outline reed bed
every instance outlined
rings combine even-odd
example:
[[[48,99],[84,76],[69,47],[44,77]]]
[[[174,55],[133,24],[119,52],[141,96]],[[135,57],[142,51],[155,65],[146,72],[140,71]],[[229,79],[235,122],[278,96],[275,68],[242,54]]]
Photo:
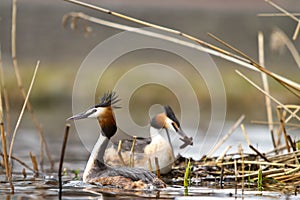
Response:
[[[185,38],[200,45],[196,45],[170,36],[140,29],[133,27],[104,20],[81,13],[70,13],[66,15],[63,20],[63,24],[71,23],[71,28],[78,27],[79,19],[90,22],[109,27],[133,32],[151,37],[158,38],[199,50],[222,58],[261,73],[263,84],[262,88],[241,72],[236,69],[236,73],[260,92],[264,94],[265,98],[266,111],[268,119],[264,124],[269,126],[269,132],[270,132],[274,149],[267,152],[261,152],[252,145],[243,122],[245,116],[241,116],[224,137],[220,139],[217,143],[201,160],[197,161],[182,159],[175,164],[173,169],[165,178],[171,184],[181,182],[188,188],[187,171],[189,175],[191,185],[205,185],[223,188],[227,187],[234,188],[242,188],[242,192],[246,188],[257,188],[260,192],[264,189],[282,191],[282,190],[296,193],[300,184],[300,168],[299,161],[300,151],[297,144],[288,133],[287,128],[299,129],[299,123],[300,119],[297,113],[300,108],[298,105],[286,105],[275,98],[270,92],[268,78],[272,78],[297,97],[300,98],[300,86],[299,84],[269,70],[265,67],[264,48],[264,36],[262,32],[258,32],[258,47],[259,61],[257,62],[245,53],[236,48],[210,33],[208,35],[227,49],[210,44],[195,37],[187,34],[179,30],[175,30],[138,19],[100,7],[76,0],[64,0],[72,3],[136,23],[136,24],[150,27]],[[239,145],[237,153],[227,154],[232,145],[225,147],[221,146],[231,135],[237,128],[241,128],[247,142],[248,148],[252,150],[253,154],[244,154],[245,147]],[[293,19],[297,22],[297,26],[294,32],[293,41],[298,37],[299,27],[299,20],[294,14],[287,11],[270,0],[266,0],[267,3],[281,12],[283,16],[287,16]],[[299,55],[292,43],[287,37],[281,37],[290,50],[298,64]],[[223,152],[218,156],[212,156],[219,148],[223,148]],[[273,119],[273,113],[275,109],[277,113],[278,121]],[[271,103],[275,103],[278,106],[274,108]],[[284,144],[281,143],[283,138]],[[294,124],[290,122],[294,120]]]
[[[294,118],[286,115],[288,113],[279,106],[277,107],[278,113],[278,123],[274,123],[274,130],[277,130],[277,136],[281,138],[288,138],[290,139],[285,139],[284,144],[276,143],[273,150],[266,152],[261,152],[253,147],[243,123],[240,126],[244,135],[249,148],[253,151],[253,153],[243,154],[243,148],[240,144],[238,147],[238,152],[229,154],[227,153],[231,146],[223,147],[220,144],[224,142],[224,138],[229,138],[228,133],[222,138],[213,149],[214,151],[220,148],[224,148],[224,151],[218,156],[214,156],[210,153],[204,156],[198,161],[191,161],[192,170],[191,171],[191,185],[216,187],[217,188],[237,188],[254,190],[253,189],[261,191],[263,190],[280,191],[297,194],[300,186],[300,165],[299,160],[300,156],[299,141],[292,140],[291,137],[286,130],[284,123],[287,123]],[[182,159],[167,177],[180,177],[177,179],[171,179],[176,182],[183,182],[182,178],[184,174],[187,164],[185,159]],[[292,105],[284,105],[293,111],[292,113],[297,114],[300,108],[300,106]],[[241,117],[233,126],[230,130],[237,127],[237,124],[241,124]],[[298,124],[295,124],[295,128],[299,129]],[[285,119],[281,118],[285,115]]]
[[[214,157],[210,152],[202,157],[199,161],[191,160],[191,164],[187,164],[187,160],[183,158],[177,162],[170,174],[166,176],[170,183],[182,184],[186,181],[181,178],[185,176],[187,166],[191,165],[190,176],[190,184],[196,186],[206,186],[218,188],[236,188],[253,190],[264,191],[262,190],[281,191],[297,194],[300,186],[300,166],[299,162],[300,154],[300,150],[298,146],[299,141],[295,141],[291,139],[286,140],[283,144],[277,145],[273,150],[266,152],[261,152],[252,145],[244,125],[240,118],[230,129],[230,131],[212,148],[214,152],[220,148],[225,150],[219,155]],[[238,152],[229,154],[228,151],[232,146],[231,145],[224,148],[221,144],[224,142],[224,138],[227,139],[230,137],[230,133],[238,127],[239,123],[245,138],[249,148],[254,152],[251,153],[244,154],[244,148],[239,143],[238,148]],[[273,129],[283,133],[285,128],[283,123],[277,123]],[[300,107],[300,106],[290,105],[285,105],[290,108],[294,108],[295,115]],[[291,138],[289,134],[286,132],[284,137]],[[286,123],[293,118],[287,117]],[[282,113],[277,120],[281,120]],[[276,135],[281,137],[278,133]]]
[[[232,188],[237,187],[241,189],[244,188],[253,190],[267,190],[280,191],[285,190],[291,192],[297,191],[300,185],[300,166],[298,162],[300,151],[298,150],[292,153],[277,155],[267,156],[269,162],[267,162],[258,155],[256,154],[244,154],[240,155],[240,153],[226,155],[222,160],[218,159],[218,156],[210,158],[204,157],[199,161],[191,161],[192,170],[190,171],[191,180],[190,184],[196,186],[206,186],[218,188]],[[173,177],[170,182],[170,184],[175,183],[177,184],[185,181],[180,177],[184,177],[184,173],[186,168],[186,162],[179,163],[172,171],[171,175],[167,175],[167,179]],[[177,180],[173,178],[178,176]]]

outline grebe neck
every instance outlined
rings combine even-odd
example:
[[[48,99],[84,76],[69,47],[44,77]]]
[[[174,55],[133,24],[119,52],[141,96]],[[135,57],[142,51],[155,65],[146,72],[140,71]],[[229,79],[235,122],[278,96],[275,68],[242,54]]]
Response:
[[[150,137],[153,139],[157,137],[162,137],[160,132],[161,130],[162,129],[158,129],[151,126],[150,129]]]
[[[102,132],[101,132],[97,141],[93,148],[83,174],[83,180],[85,181],[90,176],[93,171],[98,171],[104,168],[106,168],[103,157],[104,157],[104,154],[109,142],[109,139],[105,136],[104,136]]]
[[[174,150],[170,137],[169,133],[167,129],[165,129],[167,135],[168,141],[162,136],[160,131],[164,131],[162,129],[158,129],[151,126],[150,129],[150,135],[152,142],[157,142],[166,141],[170,147],[174,158],[175,158]]]

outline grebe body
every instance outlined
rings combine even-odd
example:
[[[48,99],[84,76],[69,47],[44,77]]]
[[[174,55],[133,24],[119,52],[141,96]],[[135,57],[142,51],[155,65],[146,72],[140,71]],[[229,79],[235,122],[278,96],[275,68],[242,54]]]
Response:
[[[165,174],[169,172],[172,168],[172,166],[176,158],[176,154],[175,156],[173,146],[171,142],[169,133],[174,132],[178,134],[182,137],[181,140],[185,142],[181,147],[182,149],[188,145],[192,145],[192,138],[188,138],[181,128],[179,122],[170,106],[164,106],[165,112],[154,116],[150,122],[150,138],[137,138],[136,143],[134,147],[134,154],[133,163],[135,167],[139,167],[150,170],[155,171],[157,167],[155,162],[155,158],[157,158],[160,169],[160,173]],[[118,144],[116,143],[106,150],[104,157],[104,159],[109,165],[116,166],[120,166],[129,165],[130,162],[131,150],[133,144],[133,140],[122,140],[121,159],[118,151]],[[168,140],[162,135],[166,133]]]
[[[94,146],[89,158],[83,174],[83,182],[102,184],[100,185],[109,185],[114,186],[119,188],[130,189],[143,189],[151,185],[158,188],[162,188],[165,187],[165,183],[161,180],[153,173],[148,170],[141,168],[117,167],[112,167],[105,164],[104,159],[104,154],[111,137],[116,133],[117,129],[115,118],[113,112],[113,108],[117,108],[116,104],[119,100],[114,92],[110,92],[112,93],[107,93],[100,99],[100,103],[90,108],[86,111],[82,113],[72,116],[66,120],[76,120],[88,118],[94,118],[98,120],[101,129],[98,140]]]

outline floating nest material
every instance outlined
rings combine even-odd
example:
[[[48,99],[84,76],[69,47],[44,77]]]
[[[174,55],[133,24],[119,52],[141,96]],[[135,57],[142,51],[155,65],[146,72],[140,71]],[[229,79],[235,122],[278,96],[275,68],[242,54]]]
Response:
[[[288,153],[273,155],[265,155],[265,158],[261,158],[259,155],[251,154],[232,154],[224,156],[223,158],[217,157],[210,158],[204,157],[199,161],[195,161],[191,160],[190,185],[197,186],[202,186],[218,188],[238,188],[242,189],[246,188],[251,189],[275,191],[297,192],[300,185],[300,168],[299,161],[300,151],[296,150]],[[169,184],[182,184],[187,164],[187,159],[184,158],[180,158],[171,172],[163,178]]]

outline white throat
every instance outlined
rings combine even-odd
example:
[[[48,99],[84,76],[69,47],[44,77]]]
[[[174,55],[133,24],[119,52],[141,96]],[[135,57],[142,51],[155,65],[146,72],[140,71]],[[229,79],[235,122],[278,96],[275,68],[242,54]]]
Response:
[[[166,173],[171,170],[173,162],[174,162],[174,153],[171,145],[168,140],[164,137],[162,135],[165,130],[163,129],[157,129],[153,127],[150,127],[150,130],[151,142],[145,149],[145,153],[148,154],[148,155],[151,160],[152,165],[152,169],[156,169],[154,158],[157,157],[158,159],[161,170],[162,173]]]
[[[162,134],[166,134],[164,129],[157,129],[153,127],[150,127],[150,131],[151,143],[164,143],[165,146],[166,144],[169,148],[170,144],[168,140],[166,140],[166,137],[163,137]]]
[[[103,159],[105,151],[109,142],[109,139],[106,137],[101,134],[103,133],[100,133],[99,137],[95,145],[94,146],[89,158],[83,174],[83,180],[85,181],[86,178],[95,166],[97,160],[102,163],[104,164],[104,159]]]

